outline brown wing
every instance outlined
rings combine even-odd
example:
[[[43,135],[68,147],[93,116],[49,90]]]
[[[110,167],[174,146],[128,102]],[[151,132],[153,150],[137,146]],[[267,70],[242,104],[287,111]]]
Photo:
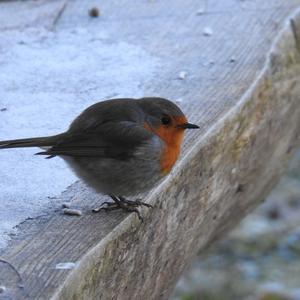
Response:
[[[144,143],[154,135],[147,130],[140,124],[129,121],[122,121],[120,122],[105,122],[95,127],[89,128],[81,132],[66,132],[62,138],[54,145],[46,151],[37,153],[37,155],[47,155],[51,157],[58,155],[74,156],[79,157],[102,157],[118,159],[122,160],[130,158],[133,154],[137,147]]]

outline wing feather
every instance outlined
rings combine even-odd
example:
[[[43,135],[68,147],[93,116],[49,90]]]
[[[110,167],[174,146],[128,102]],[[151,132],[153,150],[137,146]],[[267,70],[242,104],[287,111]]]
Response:
[[[114,122],[110,121],[101,124],[95,127],[91,127],[81,132],[67,132],[62,139],[49,149],[45,151],[37,153],[37,155],[46,155],[52,157],[59,155],[63,155],[77,157],[101,157],[112,158],[122,160],[130,158],[133,154],[137,147],[144,143],[154,135],[142,125],[131,121],[126,121]]]

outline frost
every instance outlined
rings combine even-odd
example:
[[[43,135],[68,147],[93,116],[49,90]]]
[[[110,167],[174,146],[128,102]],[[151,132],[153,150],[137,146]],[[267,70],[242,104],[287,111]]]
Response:
[[[108,33],[97,28],[93,31],[88,31],[84,28],[78,27],[56,32],[39,31],[32,28],[22,32],[9,31],[0,33],[0,80],[1,84],[0,97],[0,108],[7,108],[7,111],[1,111],[0,126],[0,140],[56,134],[66,130],[72,119],[88,106],[98,101],[113,97],[140,97],[144,96],[143,86],[154,76],[158,69],[158,60],[143,49],[137,46],[123,42],[112,42]],[[60,158],[54,158],[48,160],[32,155],[40,150],[35,148],[28,149],[12,149],[0,151],[0,249],[5,246],[14,227],[29,217],[35,217],[49,211],[55,202],[46,197],[59,195],[64,189],[75,181],[76,177]],[[62,203],[57,203],[58,208]]]

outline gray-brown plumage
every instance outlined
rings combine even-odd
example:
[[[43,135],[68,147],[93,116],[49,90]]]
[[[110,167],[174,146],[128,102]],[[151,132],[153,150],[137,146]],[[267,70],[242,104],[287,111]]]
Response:
[[[137,212],[136,206],[143,204],[149,206],[142,202],[127,201],[123,196],[130,196],[149,190],[170,171],[179,154],[183,131],[187,128],[198,128],[198,126],[188,123],[182,111],[171,101],[161,98],[151,98],[136,99],[115,99],[96,103],[85,110],[74,120],[66,132],[54,136],[4,141],[0,141],[0,149],[23,147],[39,147],[45,150],[35,154],[44,155],[49,159],[59,155],[69,164],[79,177],[98,192],[110,195],[115,204],[110,205],[105,209],[114,209],[118,207],[131,211]]]

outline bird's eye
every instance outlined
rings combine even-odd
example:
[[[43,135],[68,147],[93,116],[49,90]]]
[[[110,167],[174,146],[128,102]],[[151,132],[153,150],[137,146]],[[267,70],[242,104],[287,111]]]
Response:
[[[161,120],[162,124],[165,125],[169,125],[171,122],[171,118],[168,116],[163,116]]]

